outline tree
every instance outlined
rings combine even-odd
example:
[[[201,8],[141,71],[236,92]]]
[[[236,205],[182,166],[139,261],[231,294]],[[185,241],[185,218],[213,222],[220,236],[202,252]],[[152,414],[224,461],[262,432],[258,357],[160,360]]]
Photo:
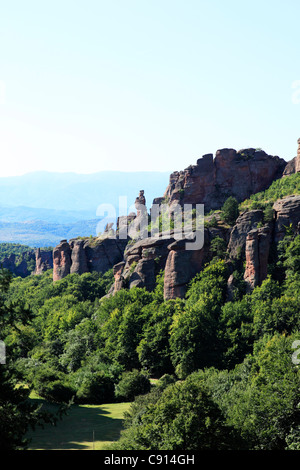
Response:
[[[198,275],[194,279],[188,292],[185,307],[183,311],[176,315],[170,329],[170,341],[172,361],[178,376],[184,378],[189,374],[200,368],[220,365],[220,346],[217,332],[222,306],[225,302],[228,271],[224,261],[219,260],[210,264]]]
[[[137,348],[140,364],[152,374],[158,377],[165,373],[173,372],[173,368],[171,360],[171,354],[169,341],[170,329],[174,315],[182,311],[184,304],[183,300],[179,299],[173,300],[174,299],[163,302],[159,306],[150,304],[151,312],[151,316],[144,330],[142,339]]]
[[[235,428],[247,444],[247,448],[253,450],[283,450],[290,445],[297,445],[300,418],[299,407],[300,396],[299,385],[300,379],[298,365],[293,361],[292,356],[294,350],[292,346],[295,340],[299,340],[299,333],[289,336],[277,333],[273,335],[266,335],[255,343],[253,353],[247,356],[244,361],[229,372],[225,371],[215,372],[209,379],[209,387],[213,394],[215,400],[226,417],[226,423]]]
[[[150,391],[151,385],[148,377],[143,373],[136,370],[128,371],[123,373],[121,379],[115,388],[115,394],[116,398],[121,400],[132,401],[136,396],[145,394]]]
[[[215,236],[211,242],[210,249],[214,256],[221,259],[224,259],[225,257],[226,252],[227,248],[227,244],[225,240],[218,236],[216,238]]]
[[[134,403],[125,423],[126,429],[122,433],[120,441],[114,445],[112,449],[131,450],[182,450],[186,451],[207,450],[224,450],[232,448],[235,441],[236,448],[241,447],[241,441],[233,428],[227,425],[220,409],[214,400],[201,375],[196,373],[191,375],[184,381],[169,385],[162,392],[159,388],[154,393],[140,399]]]
[[[41,424],[46,421],[53,421],[50,415],[40,411],[28,401],[30,390],[23,387],[18,387],[18,376],[15,369],[10,348],[6,348],[6,364],[0,364],[0,450],[5,450],[24,449],[28,445],[25,436],[29,428]],[[0,270],[0,340],[5,341],[6,334],[13,329],[18,328],[18,324],[22,324],[28,322],[31,316],[29,311],[19,304],[6,303],[4,299],[4,295],[8,288],[11,281],[11,276],[6,270]]]
[[[222,207],[222,213],[221,215],[223,220],[230,225],[234,224],[239,214],[239,207],[238,202],[235,197],[230,196],[225,202],[223,206]]]

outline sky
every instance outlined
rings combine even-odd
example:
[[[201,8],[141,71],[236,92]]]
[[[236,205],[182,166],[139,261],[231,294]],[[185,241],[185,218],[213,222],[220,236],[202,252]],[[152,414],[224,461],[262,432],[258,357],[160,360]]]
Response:
[[[91,173],[107,170],[132,171],[172,171],[184,169],[206,153],[215,153],[218,149],[255,147],[288,160],[296,156],[300,127],[299,0],[238,0],[53,0],[47,2],[39,0],[0,0],[0,176],[14,176],[36,171]]]

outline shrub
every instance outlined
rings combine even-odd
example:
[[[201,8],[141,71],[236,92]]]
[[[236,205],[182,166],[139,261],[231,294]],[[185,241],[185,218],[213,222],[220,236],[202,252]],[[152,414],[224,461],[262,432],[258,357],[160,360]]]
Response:
[[[83,374],[82,382],[80,386],[76,392],[76,401],[80,403],[99,404],[108,403],[114,400],[114,385],[113,381],[111,377],[105,375],[102,371],[96,372],[89,371]]]
[[[146,375],[142,373],[137,370],[129,371],[123,373],[120,382],[116,385],[115,390],[115,397],[118,399],[128,401],[132,401],[136,396],[145,394],[149,392],[151,387],[150,380]]]
[[[233,225],[235,222],[239,214],[239,205],[237,201],[234,197],[230,196],[225,202],[222,208],[222,213],[221,215],[223,220],[227,223],[231,225]]]
[[[51,402],[66,403],[70,402],[74,395],[74,391],[67,385],[62,382],[64,381],[58,380],[54,380],[56,381],[46,383],[40,388],[39,393],[42,397]]]

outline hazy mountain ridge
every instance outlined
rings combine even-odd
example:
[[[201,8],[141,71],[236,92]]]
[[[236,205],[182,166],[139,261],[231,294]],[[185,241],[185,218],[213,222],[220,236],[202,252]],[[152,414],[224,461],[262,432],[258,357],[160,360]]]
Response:
[[[148,205],[159,194],[164,191],[169,181],[170,172],[132,172],[107,171],[91,174],[40,172],[29,173],[21,176],[0,178],[0,206],[25,206],[40,209],[51,209],[69,211],[86,211],[93,212],[96,217],[97,207],[103,203],[109,203],[118,206],[119,196],[127,196],[129,206],[134,202],[136,195],[140,189],[144,189]]]
[[[97,235],[97,224],[101,219],[96,214],[99,204],[112,204],[115,208],[118,217],[119,196],[127,196],[128,210],[134,202],[136,195],[141,187],[145,190],[148,208],[150,207],[154,198],[165,190],[169,180],[169,173],[151,172],[114,172],[110,171],[91,174],[40,172],[29,173],[21,176],[0,178],[0,242],[11,242],[24,244],[35,247],[40,247],[58,244],[61,239],[93,235]]]

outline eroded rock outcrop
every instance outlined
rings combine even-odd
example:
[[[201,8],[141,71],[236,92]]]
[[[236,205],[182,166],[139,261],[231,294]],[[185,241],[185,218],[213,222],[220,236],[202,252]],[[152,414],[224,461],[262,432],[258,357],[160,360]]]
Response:
[[[183,238],[179,239],[178,233],[172,232],[168,235],[162,233],[162,237],[156,236],[141,240],[127,247],[124,254],[124,259],[122,263],[118,263],[114,268],[115,283],[109,294],[113,295],[122,288],[143,287],[150,291],[155,287],[155,283],[156,277],[160,270],[164,270],[164,298],[167,299],[183,298],[186,292],[188,284],[196,274],[202,270],[205,263],[209,261],[212,257],[210,249],[210,242],[216,235],[228,242],[228,234],[222,229],[213,228],[212,231],[209,229],[205,229],[203,237],[204,245],[196,249],[191,249],[190,245],[187,249],[187,244],[195,243],[195,234],[191,233]]]
[[[251,210],[243,213],[238,217],[234,226],[231,231],[230,235],[230,239],[228,245],[228,253],[230,258],[237,258],[244,254],[245,250],[247,234],[252,230],[257,227],[257,225],[262,223],[264,218],[263,210]]]
[[[124,251],[127,244],[127,240],[120,240],[114,237],[103,237],[105,238],[82,239],[73,239],[68,242],[64,240],[53,250],[53,280],[56,281],[61,279],[69,274],[76,273],[81,274],[94,271],[104,273],[110,269],[116,264],[122,260]]]
[[[276,246],[284,237],[288,233],[300,234],[300,196],[295,195],[293,196],[288,196],[279,200],[273,205],[274,215],[274,220],[270,223],[263,226],[250,229],[246,235],[245,250],[246,265],[244,275],[244,279],[247,285],[248,291],[260,285],[267,276],[268,272],[268,259],[272,243]],[[250,211],[248,214],[250,219],[254,212],[258,211]],[[245,235],[245,230],[242,235],[243,239]],[[236,252],[232,251],[233,255]]]
[[[71,258],[70,273],[75,273],[82,274],[88,272],[88,267],[85,249],[85,241],[81,239],[72,239],[69,243],[71,251]]]
[[[293,196],[288,196],[277,201],[275,203],[273,206],[275,213],[275,220],[274,239],[276,243],[282,240],[287,230],[297,231],[300,218],[300,195],[295,195]]]
[[[31,274],[31,273],[28,269],[27,261],[25,259],[25,252],[20,255],[16,255],[12,253],[8,256],[6,256],[0,264],[2,268],[9,270],[12,274],[16,276],[25,277]],[[34,258],[34,254],[29,252],[27,256],[27,260],[32,259]]]
[[[201,271],[205,263],[211,258],[211,254],[209,250],[209,244],[208,242],[209,236],[207,229],[204,235],[205,242],[202,248],[195,250],[186,250],[186,239],[175,241],[168,246],[169,252],[165,267],[164,288],[164,297],[166,300],[184,297],[187,291],[188,283],[192,280],[195,275]]]
[[[238,151],[231,149],[222,149],[217,151],[214,159],[213,154],[207,154],[198,160],[196,165],[192,165],[180,172],[175,172],[170,175],[170,181],[163,197],[171,204],[175,203],[186,204],[204,204],[206,213],[212,209],[219,209],[230,195],[235,197],[239,201],[246,199],[252,194],[267,189],[274,180],[281,177],[284,171],[286,165],[286,161],[276,156],[269,155],[263,151],[251,148]]]
[[[115,282],[113,290],[110,292],[113,294],[124,287],[132,288],[133,287],[144,287],[150,291],[154,288],[156,277],[160,270],[165,268],[166,261],[169,254],[168,245],[175,241],[174,237],[170,236],[166,238],[162,237],[151,237],[140,240],[132,244],[129,243],[124,253],[124,259],[122,263],[118,263],[114,268],[114,272]]]
[[[53,251],[53,280],[54,282],[63,278],[70,274],[71,264],[72,264],[71,257],[71,248],[67,240],[62,240],[59,245],[56,246]]]
[[[49,250],[41,250],[39,247],[36,251],[35,257],[36,263],[34,273],[36,275],[40,275],[44,272],[48,270],[53,268],[53,252]]]
[[[246,262],[244,278],[249,291],[259,285],[267,276],[268,260],[271,244],[280,241],[286,233],[287,227],[294,231],[299,229],[300,211],[300,196],[288,197],[274,203],[274,220],[265,225],[263,210],[249,210],[240,215],[233,227],[229,227],[215,214],[206,226],[204,233],[204,244],[197,249],[189,250],[185,245],[189,238],[185,231],[183,239],[179,239],[176,226],[168,233],[157,233],[164,216],[159,220],[153,205],[169,203],[171,209],[181,207],[185,204],[204,204],[206,210],[219,209],[230,194],[240,202],[255,193],[267,189],[274,180],[281,177],[293,168],[296,170],[300,156],[300,139],[298,153],[294,162],[287,163],[277,156],[270,156],[263,151],[251,148],[238,151],[231,149],[218,150],[215,156],[208,154],[199,159],[197,163],[180,172],[175,172],[170,175],[170,182],[163,197],[154,199],[150,213],[151,221],[151,237],[148,231],[149,216],[147,212],[145,196],[142,189],[134,202],[138,214],[132,213],[118,218],[115,236],[110,236],[113,232],[112,226],[108,227],[102,239],[77,239],[61,242],[53,253],[54,272],[53,280],[60,279],[69,273],[105,272],[113,267],[115,281],[108,295],[113,295],[123,288],[143,287],[150,291],[154,289],[156,277],[160,270],[164,270],[164,299],[172,299],[185,296],[189,282],[215,256],[212,241],[219,237],[227,248],[228,264],[231,268],[238,265],[242,269],[244,258]],[[232,274],[228,281],[228,297],[234,298],[235,280]],[[142,221],[146,222],[142,230]]]
[[[268,266],[268,261],[271,239],[271,227],[267,224],[266,226],[252,230],[247,234],[245,252],[246,260],[246,264],[244,276],[248,291],[249,291],[260,285],[267,278]]]

